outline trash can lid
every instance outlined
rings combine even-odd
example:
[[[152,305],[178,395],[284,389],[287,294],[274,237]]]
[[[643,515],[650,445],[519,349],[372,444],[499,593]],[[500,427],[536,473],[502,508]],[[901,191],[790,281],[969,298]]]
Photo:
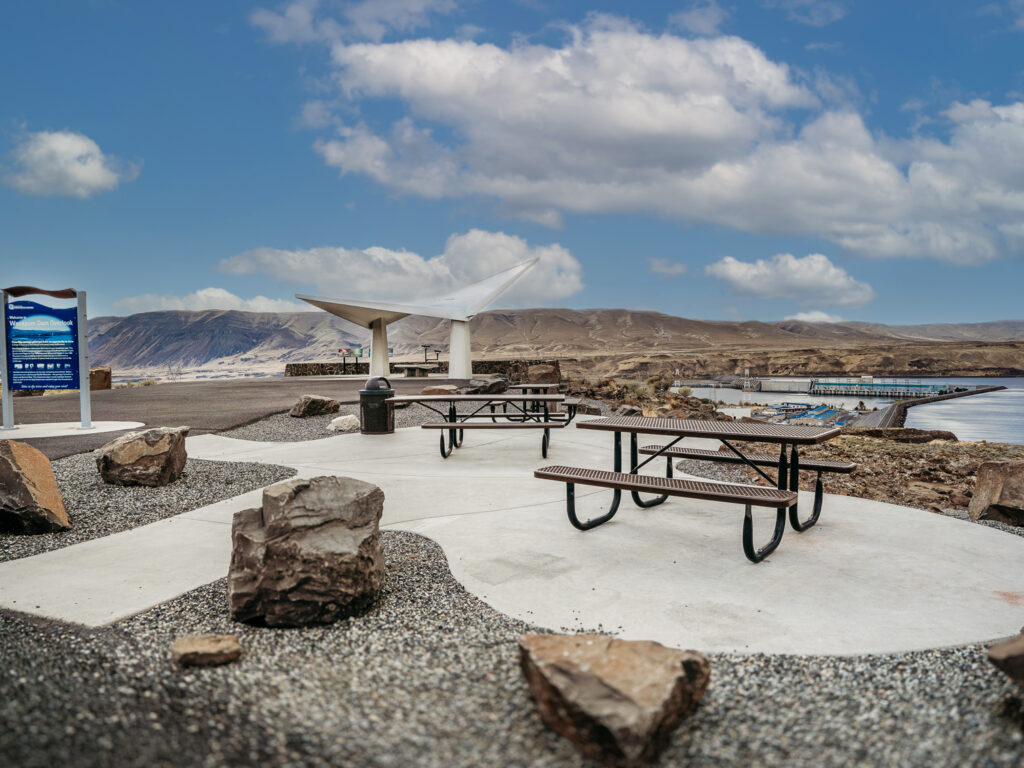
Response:
[[[389,381],[384,377],[370,377],[364,386],[364,391],[385,390],[391,390],[392,388]]]

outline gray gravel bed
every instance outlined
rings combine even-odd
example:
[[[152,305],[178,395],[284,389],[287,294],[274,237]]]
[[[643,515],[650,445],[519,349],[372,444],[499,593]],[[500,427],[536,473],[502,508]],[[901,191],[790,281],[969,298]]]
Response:
[[[359,416],[359,404],[342,404],[338,413],[306,418],[297,418],[289,416],[286,412],[272,415],[252,424],[225,431],[219,434],[238,439],[272,442],[296,442],[321,439],[338,434],[327,429],[332,419],[349,414]],[[415,405],[395,410],[395,427],[400,428],[415,426],[439,418],[435,413]]]
[[[517,665],[516,637],[532,627],[497,613],[465,591],[450,574],[442,550],[431,541],[407,532],[383,533],[388,572],[381,601],[367,614],[326,627],[279,631],[234,624],[227,617],[224,579],[102,631],[35,621],[0,612],[0,718],[0,752],[9,764],[28,768],[70,764],[78,766],[426,766],[591,766],[567,743],[547,729],[537,715]],[[1019,766],[1024,760],[1024,705],[1021,691],[986,661],[981,645],[963,648],[884,656],[836,658],[714,654],[711,688],[697,712],[676,731],[662,766]],[[182,670],[172,664],[167,651],[175,637],[192,632],[237,633],[247,651],[238,663],[221,668]]]
[[[741,466],[708,462],[688,459],[681,459],[674,465],[680,472],[699,477],[725,482],[749,484],[749,479]],[[663,464],[663,460],[657,460]]]
[[[992,520],[975,520],[971,518],[967,510],[959,509],[947,508],[942,510],[942,514],[962,520],[978,524],[1008,533],[1024,537],[1024,527],[1020,526],[1016,526]]]
[[[133,528],[208,505],[293,476],[295,469],[273,465],[188,459],[182,478],[166,486],[156,488],[107,485],[99,475],[93,454],[83,453],[53,461],[52,466],[72,527],[64,532],[34,535],[0,534],[0,562],[25,557],[68,546]]]

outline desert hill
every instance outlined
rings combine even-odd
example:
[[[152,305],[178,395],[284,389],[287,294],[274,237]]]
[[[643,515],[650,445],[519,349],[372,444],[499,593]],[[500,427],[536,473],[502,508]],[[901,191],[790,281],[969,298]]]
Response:
[[[986,370],[1024,369],[1018,345],[1006,342],[1024,342],[1024,321],[942,325],[890,326],[870,323],[738,322],[692,320],[659,313],[614,309],[525,309],[487,311],[472,319],[473,352],[480,358],[553,357],[580,360],[581,367],[593,369],[600,359],[608,363],[597,367],[619,370],[627,360],[627,369],[652,358],[697,361],[684,367],[714,373],[731,372],[754,354],[765,365],[778,365],[778,373],[805,369],[798,361],[813,359],[830,373],[846,373],[844,358],[865,365],[852,372],[870,373],[891,363],[894,372],[946,373],[928,368],[948,357],[957,370],[969,369],[973,361]],[[107,364],[119,371],[157,372],[168,368],[199,369],[237,376],[240,372],[281,373],[285,363],[338,359],[337,349],[368,343],[370,334],[364,329],[323,312],[269,313],[210,310],[149,312],[123,317],[100,317],[89,320],[89,341],[92,364]],[[420,358],[423,343],[444,351],[448,342],[448,322],[411,316],[389,327],[389,339],[397,358]]]

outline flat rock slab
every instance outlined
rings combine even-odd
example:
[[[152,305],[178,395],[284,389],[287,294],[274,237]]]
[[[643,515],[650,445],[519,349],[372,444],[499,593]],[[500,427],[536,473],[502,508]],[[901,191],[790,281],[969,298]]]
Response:
[[[1019,685],[1024,687],[1024,634],[992,647],[989,651],[989,659],[995,666],[1007,674]]]
[[[543,719],[551,728],[576,745],[585,755],[608,764],[626,766],[644,765],[653,761],[667,744],[673,729],[696,709],[708,686],[711,670],[710,660],[699,652],[675,650],[650,641],[624,641],[600,634],[549,635],[528,634],[519,639],[520,664]]]
[[[182,637],[175,641],[171,649],[171,656],[174,661],[184,666],[217,666],[233,662],[241,656],[243,649],[237,637],[233,635],[204,634]]]
[[[340,402],[323,396],[313,395],[302,395],[289,412],[289,416],[300,418],[307,418],[320,415],[339,412]]]

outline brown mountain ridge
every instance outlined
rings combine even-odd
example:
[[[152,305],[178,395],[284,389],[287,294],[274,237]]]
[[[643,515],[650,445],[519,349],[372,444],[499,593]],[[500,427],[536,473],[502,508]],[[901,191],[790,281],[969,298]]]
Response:
[[[653,312],[618,309],[523,309],[484,311],[471,321],[474,353],[479,358],[559,358],[579,361],[571,366],[594,373],[620,373],[657,367],[677,369],[685,376],[742,373],[745,366],[762,373],[889,373],[893,375],[1024,375],[1024,321],[903,326],[864,323],[740,322],[695,320]],[[224,369],[282,369],[285,363],[338,359],[338,348],[368,343],[368,331],[323,312],[267,313],[209,310],[148,312],[124,317],[99,317],[90,320],[89,340],[92,362],[120,369],[154,369],[173,366],[188,368],[218,366]],[[421,344],[447,350],[448,322],[412,316],[389,327],[389,340],[398,358],[422,356]]]

